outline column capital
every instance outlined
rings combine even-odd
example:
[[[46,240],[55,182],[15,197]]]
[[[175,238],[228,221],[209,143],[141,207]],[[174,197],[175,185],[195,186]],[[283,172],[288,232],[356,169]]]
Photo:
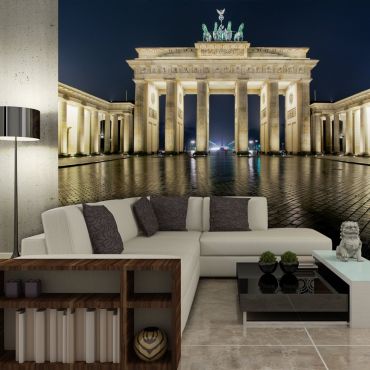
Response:
[[[301,79],[296,82],[299,82],[303,84],[310,84],[312,80],[311,78],[309,79]]]
[[[144,79],[133,79],[134,83],[137,84],[144,84],[148,83],[148,81]]]

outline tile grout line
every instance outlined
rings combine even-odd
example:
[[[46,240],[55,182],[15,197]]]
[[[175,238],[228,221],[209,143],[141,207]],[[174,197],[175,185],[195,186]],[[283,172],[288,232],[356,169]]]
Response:
[[[313,340],[306,327],[304,327],[305,330],[314,348],[325,367],[326,370],[330,370],[329,369],[322,356],[319,350]]]
[[[313,345],[311,344],[304,344],[306,345],[299,344],[295,345],[273,344],[196,344],[192,345],[188,344],[182,344],[182,347],[313,347]]]
[[[185,347],[317,347],[316,345],[312,344],[192,344],[183,344],[180,346]],[[369,349],[370,345],[356,344],[349,345],[345,344],[327,344],[323,345],[318,345],[318,347],[365,347]]]

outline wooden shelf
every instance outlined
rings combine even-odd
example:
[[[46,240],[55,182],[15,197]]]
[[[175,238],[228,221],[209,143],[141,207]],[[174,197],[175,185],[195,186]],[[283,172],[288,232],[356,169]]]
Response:
[[[130,308],[170,308],[172,303],[171,300],[171,293],[135,293],[130,295],[127,302],[127,307]]]
[[[0,297],[0,308],[49,308],[53,309],[72,308],[120,308],[120,296],[118,292],[117,294],[111,293],[93,293],[89,294],[83,293],[46,293],[34,298],[28,298],[24,297],[16,298],[12,298]]]
[[[79,361],[72,364],[67,364],[58,362],[54,363],[47,362],[43,363],[27,362],[20,364],[15,359],[15,351],[5,351],[0,357],[0,370],[13,370],[17,369],[30,370],[48,370],[52,369],[59,370],[83,370],[87,369],[92,370],[120,370],[120,364],[106,363],[95,362],[95,363],[88,364]]]
[[[146,362],[140,359],[134,353],[129,357],[131,357],[128,362],[128,369],[133,370],[170,370],[172,369],[171,358],[171,352],[167,351],[163,358],[157,361],[151,362]]]

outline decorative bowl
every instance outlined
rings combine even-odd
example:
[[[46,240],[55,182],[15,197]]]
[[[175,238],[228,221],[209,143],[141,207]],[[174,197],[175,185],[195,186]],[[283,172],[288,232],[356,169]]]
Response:
[[[168,342],[166,333],[162,330],[157,327],[147,327],[137,333],[135,337],[134,344],[134,350],[136,354],[140,359],[144,361],[149,362],[155,361],[159,359],[166,353],[167,349],[167,344]]]

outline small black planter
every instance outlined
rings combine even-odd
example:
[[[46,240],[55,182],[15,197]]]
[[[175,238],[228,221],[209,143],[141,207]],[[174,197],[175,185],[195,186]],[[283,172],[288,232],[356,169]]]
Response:
[[[286,273],[293,273],[297,271],[299,264],[299,262],[293,263],[284,263],[281,261],[280,260],[279,264],[282,271]]]
[[[272,274],[276,269],[278,264],[277,262],[273,263],[264,263],[258,262],[259,266],[262,272],[269,274]]]

